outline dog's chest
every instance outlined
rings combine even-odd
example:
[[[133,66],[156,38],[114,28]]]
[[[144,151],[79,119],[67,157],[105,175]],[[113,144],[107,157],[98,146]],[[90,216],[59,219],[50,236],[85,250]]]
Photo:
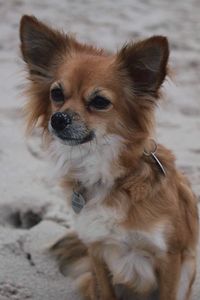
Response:
[[[86,244],[90,244],[94,242],[99,242],[97,241],[103,242],[112,239],[117,239],[120,237],[119,228],[118,222],[120,221],[121,217],[117,212],[112,211],[102,206],[97,203],[90,205],[86,205],[79,214],[74,214],[75,226],[78,233],[80,237]]]
[[[163,224],[158,224],[151,231],[133,230],[126,230],[120,226],[120,222],[124,216],[118,211],[110,209],[99,204],[96,204],[86,207],[79,214],[75,216],[75,226],[81,240],[85,243],[89,245],[99,241],[101,245],[101,254],[113,275],[113,279],[114,283],[122,283],[127,284],[136,280],[141,286],[135,289],[143,289],[143,285],[151,287],[154,286],[156,281],[154,269],[155,259],[157,257],[165,254],[166,250],[165,231]]]
[[[112,244],[114,241],[116,244],[140,248],[140,246],[148,248],[153,248],[157,249],[164,250],[166,246],[165,239],[165,223],[161,223],[155,224],[146,230],[134,229],[126,229],[120,224],[127,218],[122,208],[110,208],[102,203],[100,198],[104,198],[105,193],[99,190],[99,195],[95,198],[93,203],[87,203],[79,213],[74,213],[74,220],[76,229],[80,237],[86,244],[90,244],[94,242],[106,242],[106,244]]]

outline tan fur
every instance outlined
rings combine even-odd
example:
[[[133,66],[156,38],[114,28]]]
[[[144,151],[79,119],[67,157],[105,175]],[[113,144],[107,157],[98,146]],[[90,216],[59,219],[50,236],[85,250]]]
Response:
[[[33,17],[24,16],[21,22],[21,50],[29,71],[30,86],[28,88],[29,100],[26,107],[28,130],[32,129],[41,117],[41,125],[51,144],[52,138],[48,132],[48,123],[52,113],[59,111],[63,112],[69,109],[77,112],[88,128],[94,128],[105,131],[107,135],[117,135],[121,137],[123,145],[117,158],[110,162],[111,173],[113,177],[113,182],[105,196],[101,201],[103,209],[122,213],[117,225],[120,232],[143,232],[150,235],[158,224],[162,227],[167,250],[158,255],[155,248],[151,243],[145,244],[140,251],[146,251],[154,260],[152,264],[159,293],[159,300],[189,300],[192,285],[195,275],[196,250],[198,231],[198,218],[195,197],[186,178],[175,168],[175,159],[171,152],[159,144],[156,153],[166,172],[164,177],[160,169],[153,159],[144,155],[144,149],[152,150],[148,139],[153,135],[154,125],[154,109],[160,95],[160,88],[167,74],[167,63],[169,52],[167,41],[165,37],[155,37],[133,44],[128,44],[114,55],[90,46],[80,44],[74,38],[51,29]],[[119,281],[123,281],[120,274],[113,274],[109,268],[109,247],[105,239],[85,244],[75,235],[70,235],[61,242],[57,243],[53,248],[61,263],[61,268],[65,265],[72,266],[69,270],[73,274],[73,265],[76,270],[74,274],[85,299],[117,300],[114,286]],[[178,289],[181,273],[181,268],[186,261],[194,261],[194,266],[186,295],[184,299],[178,299]],[[101,94],[111,100],[112,105],[105,111],[88,110],[87,105],[95,88],[99,88]],[[155,288],[154,283],[148,282],[140,287],[139,283],[129,280],[125,285],[127,289],[140,295],[140,299],[146,299]],[[49,96],[51,85],[60,80],[65,91],[65,102],[59,105],[50,101]],[[78,186],[75,176],[76,171],[72,166],[62,180],[63,189],[71,191]],[[96,182],[93,186],[84,186],[87,194],[92,194],[97,186]],[[110,249],[118,255],[119,251],[118,245],[113,244]],[[84,266],[77,275],[77,262]],[[37,39],[37,47],[32,46]],[[106,256],[108,260],[108,266],[105,261]],[[41,56],[42,50],[44,55],[42,60]],[[102,184],[102,190],[106,186]]]

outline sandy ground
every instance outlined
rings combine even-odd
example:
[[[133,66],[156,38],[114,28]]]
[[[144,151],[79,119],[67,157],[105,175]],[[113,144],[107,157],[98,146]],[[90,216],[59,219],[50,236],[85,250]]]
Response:
[[[24,84],[23,65],[19,56],[18,24],[22,14],[33,14],[45,21],[60,28],[77,33],[79,39],[110,49],[116,49],[126,41],[157,34],[163,34],[168,36],[171,47],[171,54],[170,63],[172,67],[174,76],[173,82],[169,79],[164,86],[165,99],[157,109],[157,116],[158,126],[157,135],[158,141],[163,143],[174,151],[177,156],[177,164],[189,177],[195,191],[200,199],[200,97],[200,86],[199,82],[200,66],[200,0],[194,0],[148,0],[100,1],[84,0],[62,0],[58,1],[48,0],[0,0],[0,87],[1,91],[0,110],[0,218],[0,300],[23,300],[27,299],[40,300],[64,300],[79,299],[71,281],[60,273],[55,262],[50,257],[47,250],[48,246],[64,234],[70,225],[70,218],[65,208],[62,193],[50,177],[51,171],[41,149],[39,133],[35,133],[31,138],[25,141],[24,132],[24,126],[21,111],[24,100],[21,94]],[[197,280],[194,290],[193,300],[198,300],[200,296],[200,288]]]

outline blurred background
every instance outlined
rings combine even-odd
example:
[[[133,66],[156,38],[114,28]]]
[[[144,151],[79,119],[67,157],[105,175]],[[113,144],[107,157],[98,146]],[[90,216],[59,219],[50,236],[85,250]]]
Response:
[[[71,223],[63,201],[64,196],[57,185],[50,177],[51,169],[41,148],[40,131],[35,131],[32,137],[25,138],[25,128],[22,116],[22,109],[25,99],[23,95],[23,88],[26,84],[24,66],[20,56],[18,30],[20,18],[24,14],[34,15],[48,24],[66,31],[75,33],[78,39],[114,51],[118,49],[127,41],[140,39],[159,34],[167,36],[169,40],[171,50],[170,61],[172,77],[166,81],[163,87],[164,97],[157,109],[157,127],[156,138],[159,143],[163,143],[174,152],[177,157],[177,165],[188,175],[194,190],[200,200],[200,59],[200,0],[126,0],[122,1],[62,0],[0,0],[0,88],[1,92],[0,103],[0,246],[0,300],[47,299],[79,299],[73,288],[73,283],[62,276],[54,263],[44,251],[49,244],[64,234]],[[198,294],[192,299],[199,299]]]

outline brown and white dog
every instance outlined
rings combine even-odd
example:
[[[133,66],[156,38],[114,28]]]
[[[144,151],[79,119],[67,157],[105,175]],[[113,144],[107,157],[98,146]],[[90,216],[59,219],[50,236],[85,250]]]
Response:
[[[169,53],[168,42],[165,37],[157,36],[135,43],[128,43],[121,50],[114,54],[80,43],[72,36],[53,30],[31,16],[23,16],[20,29],[21,51],[29,72],[28,100],[26,109],[29,131],[33,128],[39,120],[45,134],[48,138],[48,145],[51,153],[55,160],[55,170],[62,179],[63,186],[74,217],[74,224],[77,235],[70,235],[63,241],[57,243],[54,247],[63,264],[69,262],[74,268],[69,268],[72,276],[79,277],[78,281],[82,290],[83,299],[99,299],[103,300],[126,299],[155,299],[166,300],[189,300],[191,293],[191,287],[195,277],[196,251],[198,232],[198,217],[195,197],[186,178],[176,169],[172,153],[163,146],[155,143],[152,139],[154,128],[154,110],[160,95],[159,90],[167,74],[167,66]]]

